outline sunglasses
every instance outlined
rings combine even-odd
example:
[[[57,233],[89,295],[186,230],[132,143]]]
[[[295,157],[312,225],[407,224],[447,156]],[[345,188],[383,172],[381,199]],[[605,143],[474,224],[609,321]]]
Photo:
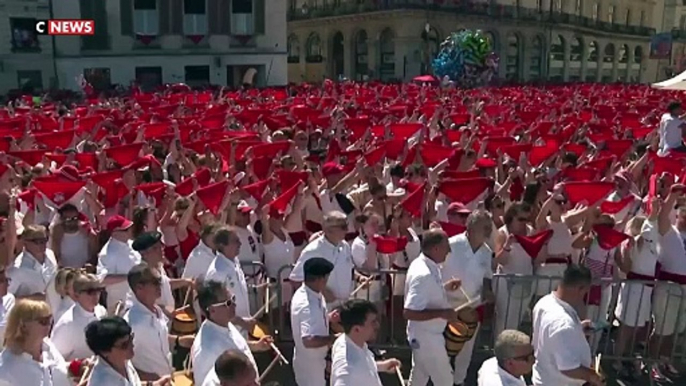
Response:
[[[218,303],[211,305],[214,306],[221,306],[230,307],[236,304],[236,296],[234,295],[233,294],[230,298],[223,302]]]
[[[534,352],[531,352],[531,353],[524,355],[511,358],[512,360],[523,361],[535,361],[536,358]]]
[[[67,217],[62,220],[65,222],[75,222],[79,220],[80,219],[76,216],[72,216],[74,217]]]
[[[118,343],[117,343],[113,346],[120,349],[125,350],[129,349],[132,345],[134,340],[134,333],[130,333],[126,340],[122,342]]]
[[[35,244],[39,245],[43,245],[47,244],[48,240],[47,238],[39,238],[35,239],[29,239],[25,240],[26,242]]]
[[[105,289],[101,288],[88,288],[90,289],[85,289],[81,291],[78,292],[82,293],[85,293],[89,295],[99,294]]]

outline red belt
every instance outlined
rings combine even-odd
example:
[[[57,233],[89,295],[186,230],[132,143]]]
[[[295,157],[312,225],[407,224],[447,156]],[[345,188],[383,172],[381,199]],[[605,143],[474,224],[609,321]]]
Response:
[[[631,271],[627,273],[627,279],[630,280],[655,281],[655,277],[647,275],[636,273]],[[651,283],[649,283],[651,284],[646,283],[645,285],[652,287],[655,285]]]
[[[602,297],[602,286],[598,285],[592,285],[589,292],[587,296],[587,304],[590,305],[600,306],[601,301]]]
[[[302,231],[298,232],[288,233],[291,239],[296,247],[300,246],[306,243],[307,239],[307,235],[305,231]]]
[[[658,280],[662,280],[669,281],[677,283],[677,284],[686,285],[686,275],[677,274],[664,271],[658,271],[656,277]]]

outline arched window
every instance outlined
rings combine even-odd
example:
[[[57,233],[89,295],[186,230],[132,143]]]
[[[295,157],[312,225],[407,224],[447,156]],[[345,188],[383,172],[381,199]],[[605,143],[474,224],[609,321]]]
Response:
[[[288,63],[298,63],[300,58],[300,46],[298,37],[294,33],[288,37],[287,43],[288,59]]]
[[[313,33],[308,37],[306,50],[308,58],[309,57],[321,56],[321,43],[319,35],[317,33]]]

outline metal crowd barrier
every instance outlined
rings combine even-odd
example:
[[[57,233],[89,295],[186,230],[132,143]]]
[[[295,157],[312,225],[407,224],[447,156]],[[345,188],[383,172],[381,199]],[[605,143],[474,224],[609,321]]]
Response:
[[[595,332],[589,333],[589,343],[595,354],[602,353],[604,360],[632,363],[640,361],[648,365],[662,361],[677,364],[686,362],[686,287],[671,282],[634,280],[597,280],[592,284],[600,286],[598,304],[590,304],[590,297],[583,308],[578,311],[581,320],[589,319],[594,322]],[[492,289],[496,299],[494,304],[486,306],[485,318],[476,337],[474,352],[491,352],[498,333],[504,329],[517,329],[532,336],[532,310],[537,300],[553,291],[561,277],[495,274],[492,280]],[[405,271],[384,269],[372,272],[365,272],[385,279],[387,284],[383,285],[380,298],[377,289],[361,290],[356,297],[369,299],[382,309],[380,335],[374,347],[411,350],[406,340],[405,329],[406,323],[402,316],[402,302],[403,292],[392,291],[394,280],[402,280],[404,288]],[[272,284],[276,294],[276,308],[269,313],[268,323],[271,330],[278,332],[276,339],[281,342],[292,342],[288,303],[283,295],[294,292],[289,288],[293,284],[286,279]],[[293,265],[286,265],[279,270],[279,277],[287,277]],[[664,334],[674,331],[674,335]],[[646,324],[641,323],[646,318]]]

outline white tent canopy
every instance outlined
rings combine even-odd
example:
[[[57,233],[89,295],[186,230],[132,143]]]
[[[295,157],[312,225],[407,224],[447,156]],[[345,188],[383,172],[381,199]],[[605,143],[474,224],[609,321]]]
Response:
[[[680,74],[670,79],[652,84],[652,87],[665,90],[686,90],[686,70]]]

